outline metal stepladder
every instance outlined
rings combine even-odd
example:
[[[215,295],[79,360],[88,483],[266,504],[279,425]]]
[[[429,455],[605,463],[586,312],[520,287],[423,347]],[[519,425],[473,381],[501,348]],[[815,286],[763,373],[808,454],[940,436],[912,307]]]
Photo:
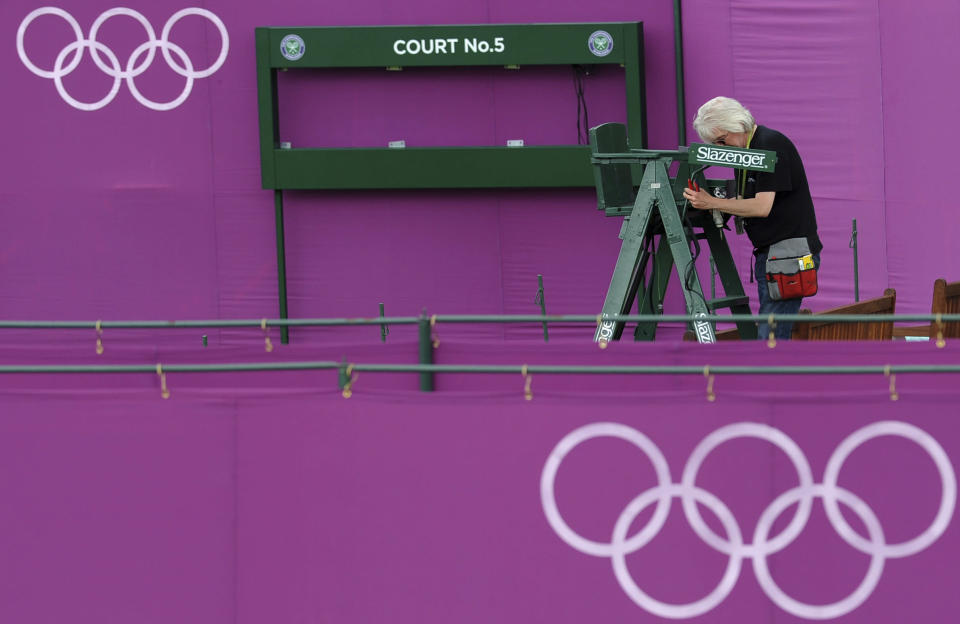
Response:
[[[776,161],[775,152],[693,144],[689,150],[654,151],[629,148],[624,124],[608,123],[591,129],[590,138],[599,209],[609,216],[620,216],[624,218],[619,237],[623,242],[603,306],[594,339],[603,348],[610,340],[620,340],[625,322],[605,317],[630,314],[634,299],[638,298],[639,314],[661,314],[663,300],[672,269],[676,267],[688,314],[695,318],[713,314],[715,310],[729,308],[735,314],[750,315],[749,303],[722,228],[723,223],[707,211],[691,210],[686,214],[682,191],[689,179],[702,180],[702,186],[715,193],[719,187],[726,191],[728,180],[705,180],[701,172],[708,166],[723,166],[771,172]],[[689,246],[698,239],[707,241],[725,294],[722,298],[707,300],[704,295]],[[700,343],[716,342],[714,323],[695,319],[691,325]],[[635,340],[654,340],[657,322],[640,322],[635,331]],[[756,323],[738,320],[736,329],[742,339],[757,338]],[[673,179],[668,172],[675,162],[678,168]],[[652,257],[654,265],[648,280],[646,272]],[[638,188],[633,183],[635,174],[641,179]]]

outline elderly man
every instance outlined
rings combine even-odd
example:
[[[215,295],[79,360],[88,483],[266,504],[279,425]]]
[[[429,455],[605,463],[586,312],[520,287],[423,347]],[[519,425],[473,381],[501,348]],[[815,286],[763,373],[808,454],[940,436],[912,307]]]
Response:
[[[805,238],[816,267],[819,268],[822,245],[817,233],[817,226],[813,203],[802,161],[793,143],[782,133],[756,123],[751,113],[737,101],[727,97],[716,97],[701,106],[692,124],[702,141],[711,144],[774,151],[778,154],[774,172],[737,171],[737,197],[728,199],[715,197],[704,190],[685,189],[684,196],[693,208],[703,210],[718,210],[742,218],[749,238],[754,247],[755,265],[760,303],[759,314],[798,314],[802,299],[771,300],[765,277],[768,252],[771,245],[788,239]],[[773,334],[779,339],[789,339],[793,322],[777,322]],[[759,323],[759,338],[766,339],[770,331],[766,320]]]

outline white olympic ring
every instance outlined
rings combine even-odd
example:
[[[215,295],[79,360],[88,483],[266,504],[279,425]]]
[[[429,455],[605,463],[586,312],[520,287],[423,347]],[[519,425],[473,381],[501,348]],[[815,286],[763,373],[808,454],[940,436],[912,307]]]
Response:
[[[658,616],[676,619],[694,617],[709,611],[719,604],[732,590],[739,576],[743,555],[736,547],[742,546],[742,536],[732,512],[715,496],[699,488],[687,488],[681,485],[668,485],[650,489],[630,502],[616,522],[611,543],[614,552],[611,557],[615,576],[624,591],[639,606]],[[720,584],[707,596],[695,602],[684,605],[671,605],[656,600],[644,593],[635,583],[627,568],[625,556],[631,552],[623,538],[630,525],[658,494],[667,494],[671,497],[678,496],[691,499],[707,506],[717,515],[733,542],[734,548],[730,554],[730,559]]]
[[[586,554],[597,556],[612,556],[614,552],[614,544],[604,544],[585,539],[574,532],[561,517],[554,495],[554,482],[558,468],[565,455],[580,443],[594,437],[617,437],[634,444],[646,453],[653,463],[661,489],[670,484],[669,468],[665,458],[653,442],[643,434],[631,427],[614,423],[596,423],[582,427],[567,435],[556,447],[548,458],[543,473],[541,485],[541,500],[551,524],[560,537],[572,547]],[[640,548],[656,535],[664,524],[669,510],[670,496],[662,496],[653,517],[645,529],[626,542],[627,547],[632,551]]]
[[[708,454],[723,442],[740,437],[753,437],[765,440],[781,448],[796,468],[801,488],[810,488],[813,483],[813,476],[809,465],[802,451],[794,441],[780,431],[767,425],[756,423],[738,423],[720,429],[707,436],[694,450],[687,462],[681,482],[687,488],[695,487],[695,479],[700,466]],[[811,496],[801,500],[794,518],[785,530],[775,539],[768,543],[763,551],[759,553],[757,544],[745,547],[744,556],[765,555],[772,554],[784,548],[796,538],[805,526],[809,518],[813,500]],[[693,498],[682,497],[684,511],[696,534],[715,549],[725,554],[731,554],[732,546],[713,533],[703,520]]]
[[[549,525],[566,544],[585,554],[611,558],[615,577],[626,595],[644,610],[665,618],[682,619],[702,615],[720,604],[735,587],[745,557],[752,559],[755,575],[764,593],[782,610],[805,619],[833,619],[858,608],[872,593],[880,579],[887,558],[907,557],[928,547],[946,530],[955,509],[957,489],[956,477],[948,455],[933,437],[913,425],[897,421],[880,421],[864,427],[847,436],[830,455],[822,484],[814,483],[810,466],[799,446],[781,431],[761,423],[737,423],[718,428],[697,445],[687,462],[680,484],[672,484],[665,456],[647,436],[632,428],[618,423],[595,423],[573,430],[558,443],[548,457],[541,476],[540,498]],[[916,443],[928,453],[939,472],[942,490],[940,506],[932,524],[916,538],[897,544],[887,544],[878,518],[864,501],[837,484],[840,469],[853,450],[868,440],[885,435],[901,436]],[[657,484],[633,499],[616,520],[610,543],[595,542],[582,537],[570,528],[559,513],[554,490],[557,472],[564,457],[581,443],[596,437],[614,437],[633,443],[649,457],[657,475]],[[842,540],[871,557],[869,567],[860,585],[849,596],[829,605],[811,605],[794,600],[775,584],[767,565],[767,557],[791,544],[807,525],[814,498],[821,498],[829,521]],[[724,442],[741,436],[767,440],[784,451],[797,470],[799,485],[782,493],[761,513],[750,545],[744,543],[740,526],[727,506],[712,494],[694,485],[697,473],[707,454]],[[720,583],[705,597],[687,604],[667,604],[650,597],[637,586],[626,565],[626,556],[641,549],[656,536],[665,524],[672,498],[680,498],[686,519],[698,537],[714,549],[729,556],[729,562]],[[843,503],[859,516],[870,538],[865,539],[854,531],[840,513],[838,503]],[[726,540],[707,527],[696,505],[704,505],[719,519],[727,536]],[[647,525],[628,540],[627,531],[639,515],[655,501],[658,505]],[[772,538],[767,537],[778,517],[795,503],[798,509],[786,529]]]
[[[86,39],[78,23],[67,11],[54,7],[41,7],[28,14],[19,25],[16,40],[18,55],[28,70],[38,76],[53,80],[59,95],[72,107],[86,111],[98,110],[111,102],[119,91],[121,79],[125,81],[133,97],[145,107],[158,111],[171,110],[181,105],[189,96],[195,80],[212,75],[224,64],[229,50],[229,37],[225,26],[218,16],[206,9],[193,7],[177,11],[167,20],[158,39],[152,25],[140,12],[126,8],[114,8],[106,11],[96,18]],[[219,56],[207,69],[196,71],[191,60],[183,48],[169,41],[170,31],[179,20],[190,15],[205,17],[215,25],[221,36],[221,48]],[[24,38],[28,27],[37,18],[44,15],[55,15],[65,20],[72,29],[76,40],[63,48],[57,56],[52,72],[39,68],[30,59],[24,50]],[[102,72],[115,79],[107,96],[94,103],[80,102],[68,94],[63,84],[63,78],[73,72],[81,62],[85,48],[89,50],[93,61]],[[155,102],[145,97],[136,87],[134,79],[144,73],[154,61],[158,47],[169,67],[178,74],[186,78],[186,85],[180,95],[170,102]],[[132,17],[144,27],[148,40],[137,47],[123,66],[112,50],[96,39],[99,30],[108,19],[115,16]],[[145,52],[146,56],[138,66],[136,62]],[[66,58],[72,51],[73,57],[65,64]],[[108,64],[104,62],[101,53],[107,57]]]

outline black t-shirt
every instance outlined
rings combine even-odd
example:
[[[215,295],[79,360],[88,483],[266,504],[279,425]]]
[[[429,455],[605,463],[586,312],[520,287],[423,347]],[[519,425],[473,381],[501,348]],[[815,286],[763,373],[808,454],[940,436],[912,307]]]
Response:
[[[787,239],[806,236],[812,253],[820,253],[822,245],[817,233],[817,226],[813,203],[802,161],[793,143],[782,133],[758,124],[749,148],[777,152],[777,161],[774,172],[743,171],[738,173],[738,186],[742,175],[746,175],[743,198],[752,198],[759,192],[774,191],[776,195],[769,215],[763,218],[744,218],[745,229],[754,247],[764,252],[771,244]]]

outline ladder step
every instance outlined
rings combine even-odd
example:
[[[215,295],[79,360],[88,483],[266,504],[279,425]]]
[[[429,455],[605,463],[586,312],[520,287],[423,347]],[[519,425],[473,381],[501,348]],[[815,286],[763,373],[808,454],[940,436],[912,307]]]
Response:
[[[706,301],[708,309],[712,311],[718,309],[731,308],[739,306],[749,306],[749,297],[745,296],[733,296],[714,299]]]

